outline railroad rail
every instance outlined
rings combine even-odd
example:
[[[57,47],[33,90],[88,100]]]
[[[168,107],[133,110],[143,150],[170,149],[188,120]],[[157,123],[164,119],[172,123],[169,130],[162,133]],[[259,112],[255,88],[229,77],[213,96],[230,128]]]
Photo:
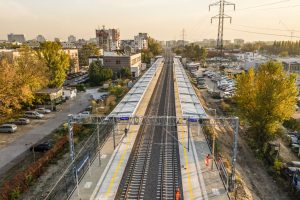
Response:
[[[115,199],[174,199],[176,189],[181,188],[181,182],[178,143],[177,138],[176,123],[171,126],[157,126],[144,123],[140,129],[138,137],[134,145],[133,150],[128,162],[120,185]],[[149,107],[147,111],[147,116],[171,116],[175,116],[175,101],[174,92],[172,59],[168,59],[161,74]]]

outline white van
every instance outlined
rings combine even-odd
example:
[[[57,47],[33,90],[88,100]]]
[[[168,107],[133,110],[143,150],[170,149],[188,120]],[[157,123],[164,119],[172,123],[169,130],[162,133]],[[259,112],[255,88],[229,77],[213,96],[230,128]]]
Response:
[[[14,124],[2,124],[4,125],[0,125],[0,132],[7,133],[12,133],[16,131],[17,131],[17,126]]]

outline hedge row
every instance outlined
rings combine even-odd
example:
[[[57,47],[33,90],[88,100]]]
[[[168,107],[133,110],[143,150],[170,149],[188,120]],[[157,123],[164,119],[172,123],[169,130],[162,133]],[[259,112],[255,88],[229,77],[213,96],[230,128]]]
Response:
[[[22,193],[28,190],[28,189],[33,183],[43,172],[45,168],[52,159],[63,149],[64,145],[68,142],[68,137],[64,136],[57,141],[55,145],[40,158],[35,162],[30,165],[24,170],[18,173],[13,177],[9,180],[8,180],[1,186],[0,191],[0,200],[14,200],[19,198]]]

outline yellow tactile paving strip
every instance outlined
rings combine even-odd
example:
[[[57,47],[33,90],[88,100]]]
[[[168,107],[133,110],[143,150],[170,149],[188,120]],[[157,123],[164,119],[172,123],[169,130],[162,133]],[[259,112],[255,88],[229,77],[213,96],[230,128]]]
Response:
[[[105,178],[110,180],[109,181],[107,189],[105,190],[98,189],[99,193],[105,192],[103,193],[105,194],[98,194],[96,198],[97,199],[113,199],[116,194],[118,187],[119,184],[121,180],[123,172],[126,166],[125,161],[126,163],[129,157],[140,126],[141,125],[132,125],[129,127],[128,136],[121,142],[126,145],[124,146],[119,148],[118,151],[122,151],[120,156],[116,156],[114,162],[117,162],[117,166],[116,166],[112,176],[109,175]],[[138,116],[144,116],[146,113],[147,108],[153,93],[159,77],[162,70],[163,64],[161,64],[158,68],[156,74],[152,79],[147,90],[147,91],[143,97],[135,113],[134,114]]]
[[[192,152],[192,148],[190,143],[190,149],[188,152],[187,147],[187,127],[185,123],[179,122],[178,126],[177,124],[178,137],[180,144],[179,143],[179,148],[181,167],[182,184],[183,192],[184,199],[192,199],[190,200],[199,199],[203,199],[202,196],[201,191],[200,184],[198,180],[198,174],[196,166],[196,162],[198,162],[193,159]],[[174,72],[174,85],[175,99],[176,111],[176,115],[178,118],[182,118],[182,111],[179,96],[178,86],[176,80],[176,76]]]

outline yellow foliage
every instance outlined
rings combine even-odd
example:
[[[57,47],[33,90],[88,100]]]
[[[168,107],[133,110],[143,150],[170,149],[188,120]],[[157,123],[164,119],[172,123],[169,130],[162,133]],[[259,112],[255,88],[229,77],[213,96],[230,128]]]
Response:
[[[237,103],[239,116],[243,119],[248,122],[251,127],[255,130],[254,137],[261,145],[273,137],[280,124],[285,120],[291,117],[295,111],[296,98],[298,91],[296,84],[296,75],[289,75],[285,73],[281,64],[276,62],[271,61],[261,65],[255,72],[253,68],[251,68],[248,73],[244,73],[237,77],[237,83],[235,99]]]

